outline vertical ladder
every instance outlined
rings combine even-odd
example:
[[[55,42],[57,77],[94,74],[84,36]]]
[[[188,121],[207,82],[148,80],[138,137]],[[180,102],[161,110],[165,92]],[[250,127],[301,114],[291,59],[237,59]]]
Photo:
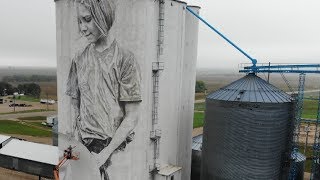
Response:
[[[158,160],[160,153],[160,147],[161,129],[157,129],[158,122],[159,116],[158,118],[159,92],[159,81],[160,73],[164,68],[164,64],[162,61],[164,38],[164,32],[165,10],[165,0],[159,0],[159,23],[158,32],[157,57],[157,61],[152,63],[152,72],[153,86],[152,101],[153,99],[152,108],[152,126],[150,134],[150,139],[153,143],[153,163],[150,167],[149,170],[151,174],[153,179],[155,178],[155,173],[158,172],[158,171],[160,167],[157,160]]]

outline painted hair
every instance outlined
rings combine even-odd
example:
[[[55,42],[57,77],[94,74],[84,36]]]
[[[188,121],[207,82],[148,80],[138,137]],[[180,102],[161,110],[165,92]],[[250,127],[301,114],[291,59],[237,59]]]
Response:
[[[76,2],[84,5],[90,11],[94,21],[96,25],[104,36],[106,36],[111,28],[114,22],[115,18],[115,5],[113,1],[114,0],[76,0]]]

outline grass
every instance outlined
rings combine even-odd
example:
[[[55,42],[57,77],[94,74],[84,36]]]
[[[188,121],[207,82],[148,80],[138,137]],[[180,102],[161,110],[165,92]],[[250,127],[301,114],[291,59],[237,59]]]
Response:
[[[18,111],[14,112],[10,112],[0,113],[0,115],[9,114],[17,114],[24,113],[39,112],[51,111],[55,111],[56,110],[52,110],[40,109],[34,109],[32,110]]]
[[[22,120],[33,120],[31,121],[36,120],[46,120],[46,116],[34,116],[32,117],[20,117],[17,119]]]
[[[43,122],[26,122],[26,123],[31,125],[34,126],[41,128],[45,130],[47,130],[51,131],[53,129],[51,127],[45,126],[41,124]]]
[[[16,98],[19,99],[17,100],[32,102],[40,102],[40,99],[39,98],[35,98],[30,96],[20,96]]]
[[[16,96],[16,100],[26,101],[31,102],[40,102],[40,100],[41,99],[30,96],[25,95],[23,96]],[[12,95],[11,97],[8,97],[8,99],[12,100],[13,99]]]
[[[311,100],[304,100],[303,110],[302,117],[304,118],[311,119],[315,119],[317,118],[318,102],[319,101]]]
[[[31,136],[44,137],[50,137],[52,136],[52,132],[45,130],[33,127],[31,127],[23,123],[18,121],[2,120],[0,122],[0,133],[11,134],[27,135]]]
[[[305,157],[306,155],[307,159],[305,163],[305,172],[311,172],[312,163],[312,159],[311,158],[313,155],[313,150],[312,146],[307,146]],[[304,148],[304,144],[299,143],[301,144],[300,145],[299,149],[302,154],[303,154]]]
[[[205,111],[205,103],[204,102],[202,103],[195,103],[194,106],[194,110],[197,111]]]
[[[195,128],[202,127],[204,122],[204,112],[196,112],[194,113],[194,117],[193,128]]]

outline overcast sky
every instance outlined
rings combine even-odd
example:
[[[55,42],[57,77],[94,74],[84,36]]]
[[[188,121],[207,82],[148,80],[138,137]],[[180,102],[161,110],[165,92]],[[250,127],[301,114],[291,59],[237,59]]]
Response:
[[[259,62],[286,63],[320,63],[320,0],[188,0],[188,2],[202,7],[201,12],[201,16],[245,51]],[[0,20],[1,24],[0,35],[0,66],[56,66],[55,11],[54,0],[1,0],[0,13]],[[239,63],[249,63],[250,61],[202,23],[200,23],[199,30],[198,63],[197,67],[222,68],[236,69]]]

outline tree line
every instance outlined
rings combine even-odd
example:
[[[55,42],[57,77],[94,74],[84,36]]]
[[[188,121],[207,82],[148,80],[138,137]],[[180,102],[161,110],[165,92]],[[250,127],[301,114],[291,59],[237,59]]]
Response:
[[[207,89],[205,83],[202,81],[196,81],[195,90],[196,93],[204,93]]]
[[[57,77],[55,76],[39,75],[15,75],[11,76],[4,76],[2,79],[3,82],[49,82],[56,81],[57,79]]]
[[[0,83],[0,96],[11,95],[15,92],[19,92],[17,93],[22,94],[28,95],[33,97],[38,98],[40,97],[41,89],[39,85],[35,83],[28,83],[20,84],[16,87],[14,87],[10,84],[7,82],[3,81],[1,82]],[[206,91],[207,89],[205,83],[202,81],[196,81],[195,90],[196,93],[202,93]]]
[[[13,95],[13,93],[18,92],[19,94],[23,94],[37,98],[39,98],[40,97],[41,89],[39,85],[35,83],[28,83],[20,84],[16,87],[15,87],[10,84],[6,82],[0,82],[0,96]]]

